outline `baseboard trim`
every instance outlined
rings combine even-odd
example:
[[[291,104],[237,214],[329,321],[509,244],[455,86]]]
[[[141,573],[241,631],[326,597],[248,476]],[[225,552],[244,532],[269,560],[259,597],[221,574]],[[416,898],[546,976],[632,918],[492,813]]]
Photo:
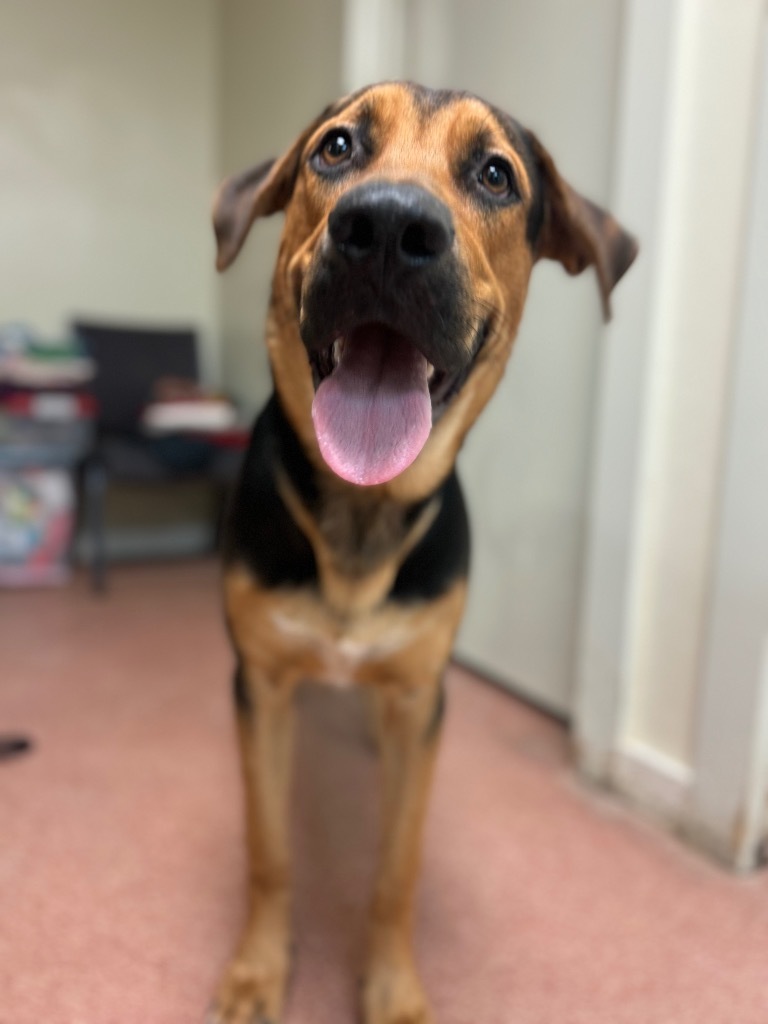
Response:
[[[678,827],[684,819],[689,803],[693,782],[693,772],[691,767],[638,740],[626,739],[610,758],[610,780],[612,787],[651,813],[660,817]]]

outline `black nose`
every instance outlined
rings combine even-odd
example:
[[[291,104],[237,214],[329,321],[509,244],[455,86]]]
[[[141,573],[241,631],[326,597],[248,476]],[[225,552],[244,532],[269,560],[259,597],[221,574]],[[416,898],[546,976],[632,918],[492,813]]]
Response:
[[[426,189],[416,184],[373,181],[359,186],[347,193],[341,198],[329,217],[329,232],[336,249],[351,262],[390,260],[401,267],[415,268],[436,262],[453,244],[454,230],[450,211],[441,201]]]

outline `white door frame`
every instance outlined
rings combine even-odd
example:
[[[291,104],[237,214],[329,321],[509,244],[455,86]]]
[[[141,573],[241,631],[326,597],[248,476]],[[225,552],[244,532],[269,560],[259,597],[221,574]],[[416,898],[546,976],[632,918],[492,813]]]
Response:
[[[688,823],[690,834],[745,870],[752,867],[768,850],[759,846],[768,836],[768,22],[762,32],[763,73],[747,240],[743,298],[733,379],[732,410],[724,460],[723,497],[709,622],[704,652],[695,742],[696,771]]]
[[[752,867],[758,858],[760,800],[765,794],[765,674],[752,645],[750,660],[731,667],[751,674],[737,682],[722,667],[723,654],[736,641],[726,588],[733,563],[732,538],[741,526],[739,499],[748,484],[736,453],[745,438],[738,408],[755,396],[731,397],[737,350],[753,390],[762,373],[764,405],[767,379],[746,320],[739,346],[745,237],[754,165],[753,149],[766,4],[761,0],[627,0],[614,203],[618,216],[640,231],[641,257],[618,298],[616,323],[608,332],[597,416],[590,527],[587,551],[574,727],[579,763],[585,774],[641,803],[734,867]],[[753,272],[768,262],[764,253],[750,255]]]
[[[679,46],[679,3],[674,0],[629,0],[626,6],[612,209],[621,221],[636,227],[642,250],[614,302],[614,320],[606,332],[596,416],[592,483],[577,671],[574,729],[581,769],[597,780],[607,781],[621,726],[630,673],[629,656],[634,566],[645,417],[650,398],[653,347],[649,343],[663,315],[665,263],[669,258],[667,239],[672,180],[672,140],[679,115],[674,102],[674,65]]]
[[[450,53],[451,11],[454,0],[344,0],[344,24],[342,85],[346,91],[352,91],[370,83],[413,76],[416,80],[448,85],[450,73],[448,62]],[[428,39],[430,45],[419,45]]]
[[[406,0],[344,0],[342,59],[342,86],[345,92],[350,92],[377,81],[400,78],[404,71],[406,47]]]

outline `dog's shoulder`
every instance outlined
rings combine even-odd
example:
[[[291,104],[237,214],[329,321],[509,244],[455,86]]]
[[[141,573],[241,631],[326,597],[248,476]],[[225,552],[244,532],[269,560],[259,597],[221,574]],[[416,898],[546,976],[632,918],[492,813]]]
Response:
[[[317,580],[317,566],[312,546],[287,509],[278,489],[278,474],[281,469],[288,472],[295,486],[306,497],[313,497],[314,485],[311,467],[287,422],[274,394],[255,422],[237,486],[232,498],[224,528],[223,550],[226,563],[241,562],[267,587],[311,584]]]
[[[453,469],[435,496],[439,499],[439,509],[430,527],[400,567],[390,597],[394,601],[432,600],[443,594],[458,578],[467,576],[469,567],[470,543],[469,523],[461,487],[456,473]]]

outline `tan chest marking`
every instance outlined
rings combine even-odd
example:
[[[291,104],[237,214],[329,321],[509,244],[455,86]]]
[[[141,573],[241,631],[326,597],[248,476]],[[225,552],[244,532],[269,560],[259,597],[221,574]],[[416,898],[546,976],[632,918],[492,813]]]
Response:
[[[431,678],[441,670],[449,655],[464,603],[465,581],[458,582],[438,600],[416,605],[402,605],[392,602],[353,615],[341,616],[324,603],[320,594],[309,590],[264,590],[243,566],[232,567],[224,577],[226,616],[239,653],[251,669],[264,674],[275,682],[308,680],[347,685],[353,682],[374,683],[396,679]]]
[[[325,623],[304,619],[296,619],[277,607],[271,613],[272,626],[297,650],[304,649],[316,659],[317,667],[313,675],[315,681],[345,687],[354,683],[361,667],[367,662],[380,661],[403,649],[414,636],[414,631],[405,618],[400,622],[389,622],[386,627],[376,622],[377,616],[368,616],[348,627],[339,635]]]

